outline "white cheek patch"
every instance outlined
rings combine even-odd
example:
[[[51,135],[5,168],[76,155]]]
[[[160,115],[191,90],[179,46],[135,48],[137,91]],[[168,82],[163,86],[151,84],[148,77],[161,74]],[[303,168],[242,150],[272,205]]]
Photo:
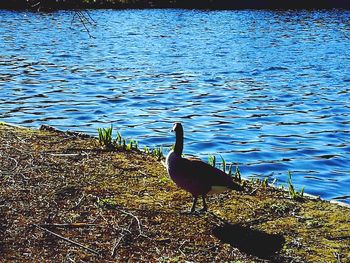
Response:
[[[210,194],[219,193],[223,192],[227,190],[229,190],[229,188],[225,186],[211,186],[211,190],[207,193]]]

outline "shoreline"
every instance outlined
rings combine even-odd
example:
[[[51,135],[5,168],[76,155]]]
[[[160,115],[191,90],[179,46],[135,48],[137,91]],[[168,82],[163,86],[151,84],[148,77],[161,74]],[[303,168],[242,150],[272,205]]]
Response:
[[[87,139],[94,139],[98,140],[98,136],[94,136],[86,133],[68,130],[65,131],[61,130],[49,125],[45,125],[45,124],[36,129],[36,128],[27,127],[10,123],[0,121],[0,126],[4,125],[20,129],[41,130],[49,131],[52,132],[57,133],[66,134]],[[318,200],[335,204],[345,207],[350,208],[350,204],[340,201],[342,200],[326,199],[321,197],[317,195],[313,195],[306,192],[303,195],[308,198],[315,200]],[[275,185],[268,185],[271,187],[276,188],[276,190],[285,191],[287,192],[287,189],[282,189],[282,188]],[[143,149],[138,150],[144,153],[145,153]],[[243,178],[243,180],[248,180],[244,178]],[[146,147],[148,149],[149,149],[147,145]]]

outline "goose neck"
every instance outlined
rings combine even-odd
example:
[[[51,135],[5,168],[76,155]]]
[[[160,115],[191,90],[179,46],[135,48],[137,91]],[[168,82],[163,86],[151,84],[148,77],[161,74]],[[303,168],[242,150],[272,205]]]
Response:
[[[174,151],[177,155],[181,156],[183,151],[183,140],[184,142],[183,135],[183,131],[177,131],[176,134],[176,140],[175,144]]]

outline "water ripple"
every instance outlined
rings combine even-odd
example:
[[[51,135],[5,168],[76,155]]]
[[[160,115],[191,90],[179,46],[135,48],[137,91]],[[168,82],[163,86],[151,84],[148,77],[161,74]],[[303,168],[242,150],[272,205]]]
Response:
[[[349,203],[350,175],[350,121],[350,93],[348,71],[350,67],[349,31],[348,26],[350,11],[220,11],[168,10],[97,10],[90,13],[98,25],[91,31],[95,38],[90,39],[80,24],[71,20],[74,14],[67,11],[44,14],[39,13],[0,11],[0,115],[2,120],[33,127],[48,124],[64,130],[69,129],[81,131],[96,135],[96,128],[112,124],[128,138],[137,138],[141,145],[170,147],[175,139],[167,133],[174,121],[182,121],[185,127],[186,153],[206,158],[210,154],[221,154],[227,161],[239,165],[244,176],[277,178],[281,183],[286,181],[288,171],[292,171],[297,188],[305,185],[307,192],[344,201]]]

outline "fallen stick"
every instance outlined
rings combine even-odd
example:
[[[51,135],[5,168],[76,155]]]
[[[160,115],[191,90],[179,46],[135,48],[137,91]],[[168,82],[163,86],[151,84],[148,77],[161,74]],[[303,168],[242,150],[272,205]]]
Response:
[[[117,249],[120,243],[127,234],[124,234],[124,232],[128,232],[128,234],[131,234],[130,230],[129,230],[131,226],[133,223],[133,219],[131,219],[131,221],[127,229],[123,228],[121,233],[119,239],[116,239],[115,243],[112,249],[112,253],[111,253],[113,258],[115,258],[117,253]],[[125,212],[124,210],[123,212]]]
[[[119,211],[125,214],[130,216],[136,220],[138,226],[139,232],[139,236],[143,235],[142,234],[141,224],[139,219],[138,218],[138,217],[131,213],[123,210],[122,209],[118,209]]]
[[[77,242],[64,237],[45,228],[38,225],[34,224],[34,226],[43,231],[48,233],[65,241],[71,244],[75,245],[88,251],[100,257],[101,257],[101,254],[97,251],[83,245]]]
[[[74,206],[68,209],[68,211],[74,210],[75,209],[79,207],[85,197],[85,193],[84,192],[82,196]]]
[[[117,249],[120,243],[125,236],[122,231],[120,238],[119,236],[118,240],[117,238],[116,241],[112,249],[112,253],[111,254],[112,258],[115,258],[117,253]]]
[[[79,228],[86,227],[97,226],[97,224],[85,223],[70,223],[72,224],[59,223],[55,224],[53,223],[51,224],[41,224],[38,226],[45,228],[50,227],[67,228]]]
[[[258,189],[258,187],[254,189],[248,194],[250,195],[254,195]]]
[[[82,154],[78,153],[50,153],[51,156],[64,157],[78,156]]]

